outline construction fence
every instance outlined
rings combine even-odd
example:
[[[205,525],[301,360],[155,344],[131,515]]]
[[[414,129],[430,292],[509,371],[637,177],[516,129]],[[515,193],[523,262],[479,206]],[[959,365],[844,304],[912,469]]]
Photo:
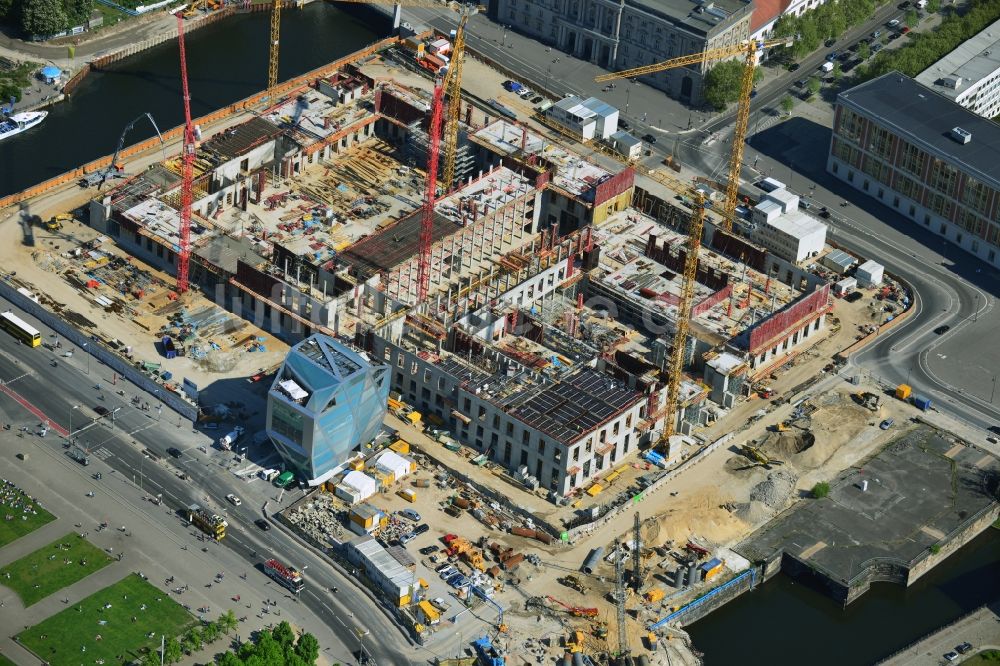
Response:
[[[51,329],[64,340],[93,355],[95,359],[112,369],[116,373],[142,390],[157,396],[163,404],[176,412],[183,418],[193,423],[197,421],[199,411],[197,406],[186,401],[183,397],[165,389],[161,384],[139,370],[128,360],[102,345],[100,341],[88,336],[74,328],[67,322],[38,303],[17,291],[18,287],[5,279],[0,280],[0,296],[21,310],[35,318]]]

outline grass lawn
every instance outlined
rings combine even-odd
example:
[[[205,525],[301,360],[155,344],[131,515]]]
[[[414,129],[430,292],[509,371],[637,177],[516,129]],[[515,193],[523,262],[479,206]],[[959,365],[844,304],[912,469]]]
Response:
[[[16,664],[12,661],[1,654],[0,655],[0,666],[16,666]]]
[[[39,528],[55,519],[53,515],[48,512],[15,487],[5,485],[0,487],[0,547],[5,545]]]
[[[165,593],[133,574],[121,581],[98,592],[19,634],[16,638],[52,666],[77,666],[81,663],[92,664],[103,658],[109,666],[141,658],[140,648],[147,647],[158,649],[160,644],[160,634],[176,637],[198,622],[194,617]],[[152,632],[156,635],[146,638]]]
[[[122,21],[133,17],[126,13],[118,9],[99,2],[95,2],[93,7],[103,15],[103,23],[101,28],[111,27]]]
[[[962,662],[963,666],[988,666],[1000,664],[1000,651],[996,650],[985,650]]]
[[[75,583],[111,563],[113,559],[77,534],[71,532],[50,544],[0,569],[0,583],[14,590],[26,606],[30,606],[57,591]]]

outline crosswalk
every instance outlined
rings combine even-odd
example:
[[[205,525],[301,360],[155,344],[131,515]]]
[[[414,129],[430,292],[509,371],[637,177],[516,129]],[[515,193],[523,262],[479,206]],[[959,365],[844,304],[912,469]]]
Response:
[[[91,452],[91,455],[102,460],[106,460],[112,457],[114,457],[114,453],[105,447],[101,447]]]

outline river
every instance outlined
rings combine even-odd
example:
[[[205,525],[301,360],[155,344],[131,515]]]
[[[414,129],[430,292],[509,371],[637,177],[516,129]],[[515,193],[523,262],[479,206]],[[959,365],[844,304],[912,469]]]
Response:
[[[845,609],[821,592],[781,574],[758,588],[721,608],[688,628],[696,647],[703,652],[706,666],[766,663],[807,663],[813,666],[851,666],[874,663],[983,604],[1000,597],[1000,530],[990,528],[908,588],[890,584],[876,584],[863,596]]]
[[[0,196],[12,193],[113,152],[123,129],[133,118],[149,111],[162,131],[184,122],[176,41],[170,41],[114,65],[111,70],[91,73],[68,101],[52,106],[43,124],[21,135],[0,142]],[[237,15],[186,35],[187,58],[192,114],[196,117],[260,91],[266,82],[269,34],[269,12]],[[284,10],[282,16],[280,80],[285,80],[344,56],[388,34],[371,28],[364,21],[326,2],[315,2],[300,10]],[[153,127],[144,119],[127,135],[126,146],[154,135]]]

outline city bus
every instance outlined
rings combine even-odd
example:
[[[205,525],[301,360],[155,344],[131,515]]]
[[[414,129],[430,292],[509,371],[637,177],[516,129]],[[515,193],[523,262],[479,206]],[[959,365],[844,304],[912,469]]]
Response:
[[[41,343],[41,336],[38,330],[28,324],[10,311],[0,313],[0,326],[18,340],[32,347],[38,347]]]

